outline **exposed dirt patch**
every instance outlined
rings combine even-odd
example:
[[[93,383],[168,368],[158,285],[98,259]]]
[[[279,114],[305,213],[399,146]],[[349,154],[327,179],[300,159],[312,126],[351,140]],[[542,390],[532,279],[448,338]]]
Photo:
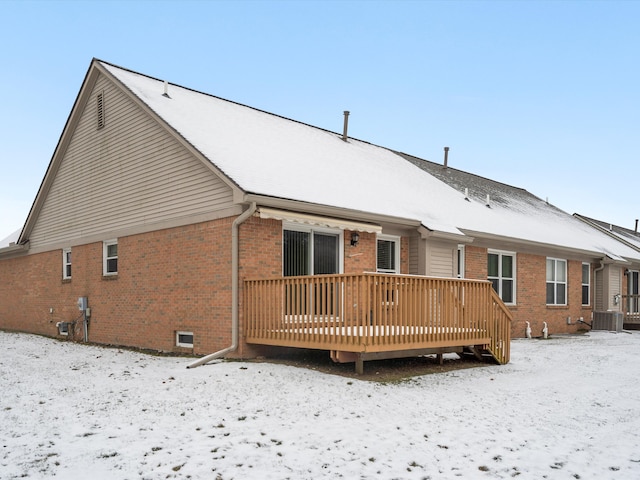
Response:
[[[325,351],[309,350],[300,349],[299,351],[283,353],[279,355],[273,355],[268,358],[263,357],[249,361],[283,364],[319,371],[324,373],[362,380],[389,383],[405,381],[413,377],[462,369],[486,366],[491,364],[482,362],[473,357],[460,358],[455,354],[445,354],[441,365],[436,355],[395,359],[364,361],[364,375],[355,374],[355,363],[335,363],[330,359],[329,352]]]

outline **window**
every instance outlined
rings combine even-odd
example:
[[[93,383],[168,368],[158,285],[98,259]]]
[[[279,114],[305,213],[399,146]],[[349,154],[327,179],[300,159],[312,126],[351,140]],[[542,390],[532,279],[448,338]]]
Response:
[[[97,94],[96,99],[97,124],[97,129],[103,128],[105,124],[104,109],[104,94],[105,93],[101,92]]]
[[[399,237],[391,236],[387,236],[379,235],[377,241],[377,272],[386,273],[400,273],[399,265],[400,263],[400,251],[399,244],[400,240]]]
[[[590,305],[590,263],[583,263],[582,266],[582,305],[586,306]]]
[[[71,277],[71,248],[66,248],[62,250],[63,260],[63,279],[70,279]]]
[[[547,305],[566,305],[567,271],[567,265],[566,260],[547,258],[546,263],[546,301]]]
[[[630,271],[627,273],[628,277],[627,292],[628,296],[627,305],[627,313],[636,313],[640,312],[640,287],[639,289],[640,271]]]
[[[458,245],[457,252],[457,263],[456,267],[457,271],[456,272],[457,278],[465,278],[465,249],[464,245]]]
[[[180,347],[193,348],[193,344],[194,336],[192,332],[178,331],[176,334],[176,346]]]
[[[515,304],[515,254],[506,252],[490,252],[488,254],[488,279],[492,282],[494,290],[498,293],[503,302],[510,304]]]
[[[103,275],[114,275],[118,273],[118,245],[117,240],[112,240],[103,242]]]
[[[340,245],[341,233],[323,229],[309,229],[296,225],[284,227],[283,236],[283,276],[315,275],[339,273],[340,269],[341,250]]]

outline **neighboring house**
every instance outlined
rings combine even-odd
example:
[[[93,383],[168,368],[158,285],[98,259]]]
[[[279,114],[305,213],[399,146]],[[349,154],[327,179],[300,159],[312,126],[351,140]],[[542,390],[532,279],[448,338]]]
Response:
[[[624,328],[635,329],[640,329],[640,263],[633,262],[617,268],[608,265],[598,272],[598,279],[596,297],[595,310],[599,312],[619,312],[624,315]],[[640,232],[638,232],[638,222],[636,218],[634,230],[629,229],[577,214],[573,214],[578,219],[619,241],[629,247],[640,252]]]
[[[19,229],[3,239],[0,239],[0,249],[6,249],[6,248],[11,246],[15,246],[15,245],[19,238],[20,233]]]
[[[369,358],[468,349],[479,355],[486,351],[503,363],[509,360],[509,336],[525,336],[526,321],[539,336],[546,321],[550,333],[575,332],[593,310],[593,275],[604,265],[624,266],[640,262],[639,252],[521,190],[468,174],[426,162],[365,142],[334,133],[156,79],[93,59],[27,219],[14,245],[0,248],[0,328],[71,337],[92,342],[180,352],[248,357],[265,353],[271,345],[328,349],[335,360],[361,362]]]
[[[639,267],[640,237],[638,233],[619,228],[612,230],[606,224],[574,215],[584,223],[524,190],[449,167],[447,160],[440,164],[399,153],[406,159],[476,202],[486,204],[488,209],[496,213],[492,220],[489,215],[461,220],[457,224],[462,232],[474,239],[470,245],[460,246],[461,265],[457,269],[460,275],[470,278],[490,278],[513,314],[514,336],[522,336],[523,322],[530,322],[534,333],[539,333],[544,321],[553,333],[571,332],[591,324],[594,312],[609,312],[622,311],[622,297],[626,290],[621,278],[628,273],[630,292],[637,291],[637,271]],[[470,262],[469,258],[480,258],[479,262]],[[602,233],[611,238],[604,240]],[[632,310],[638,306],[632,303]]]

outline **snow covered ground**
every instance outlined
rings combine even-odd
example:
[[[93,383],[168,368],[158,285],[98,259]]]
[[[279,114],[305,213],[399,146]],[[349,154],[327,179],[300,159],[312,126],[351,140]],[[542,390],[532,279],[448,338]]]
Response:
[[[539,340],[515,340],[512,345],[512,362],[505,366],[490,366],[426,375],[401,382],[383,384],[321,373],[317,371],[270,363],[224,362],[188,370],[186,358],[150,356],[136,352],[75,344],[30,335],[0,332],[0,478],[121,479],[191,478],[196,479],[508,479],[640,479],[640,334],[594,332],[587,336]]]

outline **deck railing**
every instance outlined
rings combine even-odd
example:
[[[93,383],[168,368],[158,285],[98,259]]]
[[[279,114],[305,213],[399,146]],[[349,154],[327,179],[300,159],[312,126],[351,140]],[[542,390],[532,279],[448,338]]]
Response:
[[[482,345],[501,363],[508,363],[510,352],[511,315],[488,281],[436,278],[417,276],[365,273],[361,274],[322,275],[249,280],[244,280],[244,340],[250,343],[364,353]]]
[[[622,295],[622,310],[624,314],[624,323],[640,323],[640,295],[636,294],[634,295]]]

